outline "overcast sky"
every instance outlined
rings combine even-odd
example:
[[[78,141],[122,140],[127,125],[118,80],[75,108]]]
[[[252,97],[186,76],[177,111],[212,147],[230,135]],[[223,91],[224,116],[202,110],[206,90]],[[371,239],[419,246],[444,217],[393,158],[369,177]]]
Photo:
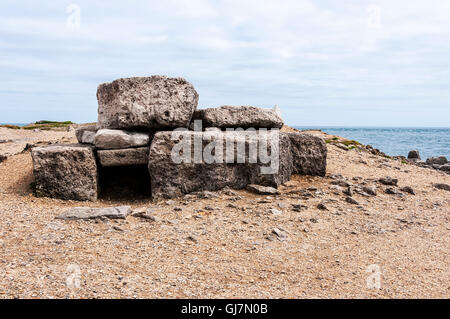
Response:
[[[264,107],[280,106],[286,124],[305,126],[450,126],[450,0],[290,0],[262,1],[258,0],[114,1],[66,1],[44,0],[37,1],[1,0],[0,8],[0,122],[30,122],[43,119],[70,120],[77,122],[91,122],[96,120],[97,105],[96,94],[97,85],[117,78],[158,74],[184,77],[194,85],[200,96],[199,107],[211,107],[225,105],[252,105]]]

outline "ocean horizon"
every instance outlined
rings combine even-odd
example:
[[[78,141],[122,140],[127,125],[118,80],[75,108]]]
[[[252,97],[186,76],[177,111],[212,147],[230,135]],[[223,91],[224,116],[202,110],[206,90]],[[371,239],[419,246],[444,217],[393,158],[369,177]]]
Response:
[[[355,140],[365,145],[369,144],[378,149],[391,156],[407,156],[410,150],[418,150],[422,159],[424,159],[435,156],[445,156],[450,159],[450,127],[357,127],[335,126],[292,126],[300,130],[310,130],[319,129],[329,134],[336,135],[349,139]]]

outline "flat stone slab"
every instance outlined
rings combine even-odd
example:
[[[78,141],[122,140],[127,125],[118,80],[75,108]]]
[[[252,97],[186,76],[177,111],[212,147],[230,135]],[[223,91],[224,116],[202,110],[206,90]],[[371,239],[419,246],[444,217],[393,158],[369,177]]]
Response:
[[[249,191],[257,194],[266,195],[279,195],[280,193],[276,188],[258,185],[251,184],[246,187],[246,189]]]
[[[122,149],[136,147],[140,147],[149,145],[150,141],[150,135],[145,133],[131,132],[121,130],[101,129],[96,133],[94,141],[94,145],[99,149]]]
[[[203,127],[234,128],[242,127],[243,128],[280,128],[284,125],[279,110],[275,108],[273,109],[267,109],[251,106],[223,106],[216,108],[199,109],[195,111],[193,118],[195,120],[202,120]]]
[[[57,198],[75,200],[88,200],[93,201],[97,200],[98,194],[98,174],[96,161],[92,147],[86,145],[76,144],[70,145],[54,145],[43,147],[36,147],[31,150],[36,187],[36,195]]]
[[[156,199],[163,198],[171,198],[198,191],[213,191],[228,187],[236,189],[243,189],[249,184],[255,184],[276,187],[290,179],[292,171],[292,157],[289,138],[285,133],[280,133],[276,141],[276,134],[268,135],[268,153],[272,154],[280,153],[276,158],[278,162],[277,170],[270,171],[271,163],[275,163],[275,155],[273,160],[263,161],[259,158],[251,159],[249,155],[249,149],[254,141],[247,138],[243,132],[224,132],[220,131],[202,132],[188,131],[177,139],[173,137],[174,132],[163,131],[155,134],[149,153],[149,172],[151,179],[152,197]],[[204,156],[196,161],[195,154],[195,143],[199,140],[200,149],[203,149],[205,154],[212,142],[222,140],[223,151],[216,150],[218,154],[222,154],[224,160],[218,161],[212,161]],[[173,160],[172,151],[176,154],[181,143],[186,138],[186,145],[190,145],[190,149],[186,153],[186,159],[190,157],[190,162]],[[237,157],[238,141],[246,150],[242,156]],[[234,155],[228,163],[226,155],[229,151]],[[277,142],[275,147],[271,146],[272,140]]]
[[[142,77],[124,78],[116,80],[110,83],[106,83],[99,85],[97,92],[98,106],[98,128],[122,129],[143,128],[167,128],[188,127],[193,113],[197,106],[198,102],[198,95],[193,86],[189,82],[182,78],[170,78],[166,76],[155,75],[148,77]]]
[[[97,150],[97,156],[101,166],[106,167],[124,166],[133,165],[147,165],[148,161],[149,147],[142,147],[138,148],[119,149],[113,150]]]
[[[326,170],[327,147],[325,142],[322,138],[309,134],[297,133],[291,132],[293,133],[285,133],[290,137],[293,162],[293,174],[319,176],[325,176]]]
[[[71,208],[64,212],[60,215],[56,217],[56,219],[69,220],[82,220],[103,218],[116,219],[125,219],[132,211],[131,206],[122,206],[118,207],[99,208],[83,207],[79,207]]]
[[[92,125],[88,126],[84,126],[76,129],[75,133],[77,138],[78,142],[82,144],[94,144],[94,139],[97,131],[96,126],[97,125]]]

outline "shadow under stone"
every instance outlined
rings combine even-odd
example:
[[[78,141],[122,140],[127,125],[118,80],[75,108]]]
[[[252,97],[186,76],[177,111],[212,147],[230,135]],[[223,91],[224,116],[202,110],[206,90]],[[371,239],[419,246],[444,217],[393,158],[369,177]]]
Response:
[[[100,167],[99,170],[100,198],[109,200],[122,199],[138,199],[151,198],[151,183],[147,165],[134,165],[132,166],[108,167]]]

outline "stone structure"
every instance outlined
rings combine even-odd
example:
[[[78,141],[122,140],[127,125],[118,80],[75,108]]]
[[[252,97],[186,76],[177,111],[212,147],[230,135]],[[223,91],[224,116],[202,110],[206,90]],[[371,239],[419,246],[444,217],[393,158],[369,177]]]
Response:
[[[249,185],[253,188],[275,189],[281,184],[289,180],[292,174],[325,176],[327,147],[322,139],[308,134],[279,132],[283,122],[278,108],[266,109],[250,106],[227,106],[197,110],[198,94],[190,83],[181,78],[170,78],[163,76],[146,77],[121,79],[98,86],[97,96],[99,105],[97,126],[82,127],[76,130],[78,145],[63,145],[33,148],[32,153],[37,195],[78,200],[96,200],[99,193],[99,181],[105,172],[130,167],[148,170],[151,187],[151,194],[154,199],[170,198],[193,192],[218,190],[226,187],[242,189]],[[201,120],[202,130],[195,130],[194,120]],[[233,131],[227,129],[241,128]]]

